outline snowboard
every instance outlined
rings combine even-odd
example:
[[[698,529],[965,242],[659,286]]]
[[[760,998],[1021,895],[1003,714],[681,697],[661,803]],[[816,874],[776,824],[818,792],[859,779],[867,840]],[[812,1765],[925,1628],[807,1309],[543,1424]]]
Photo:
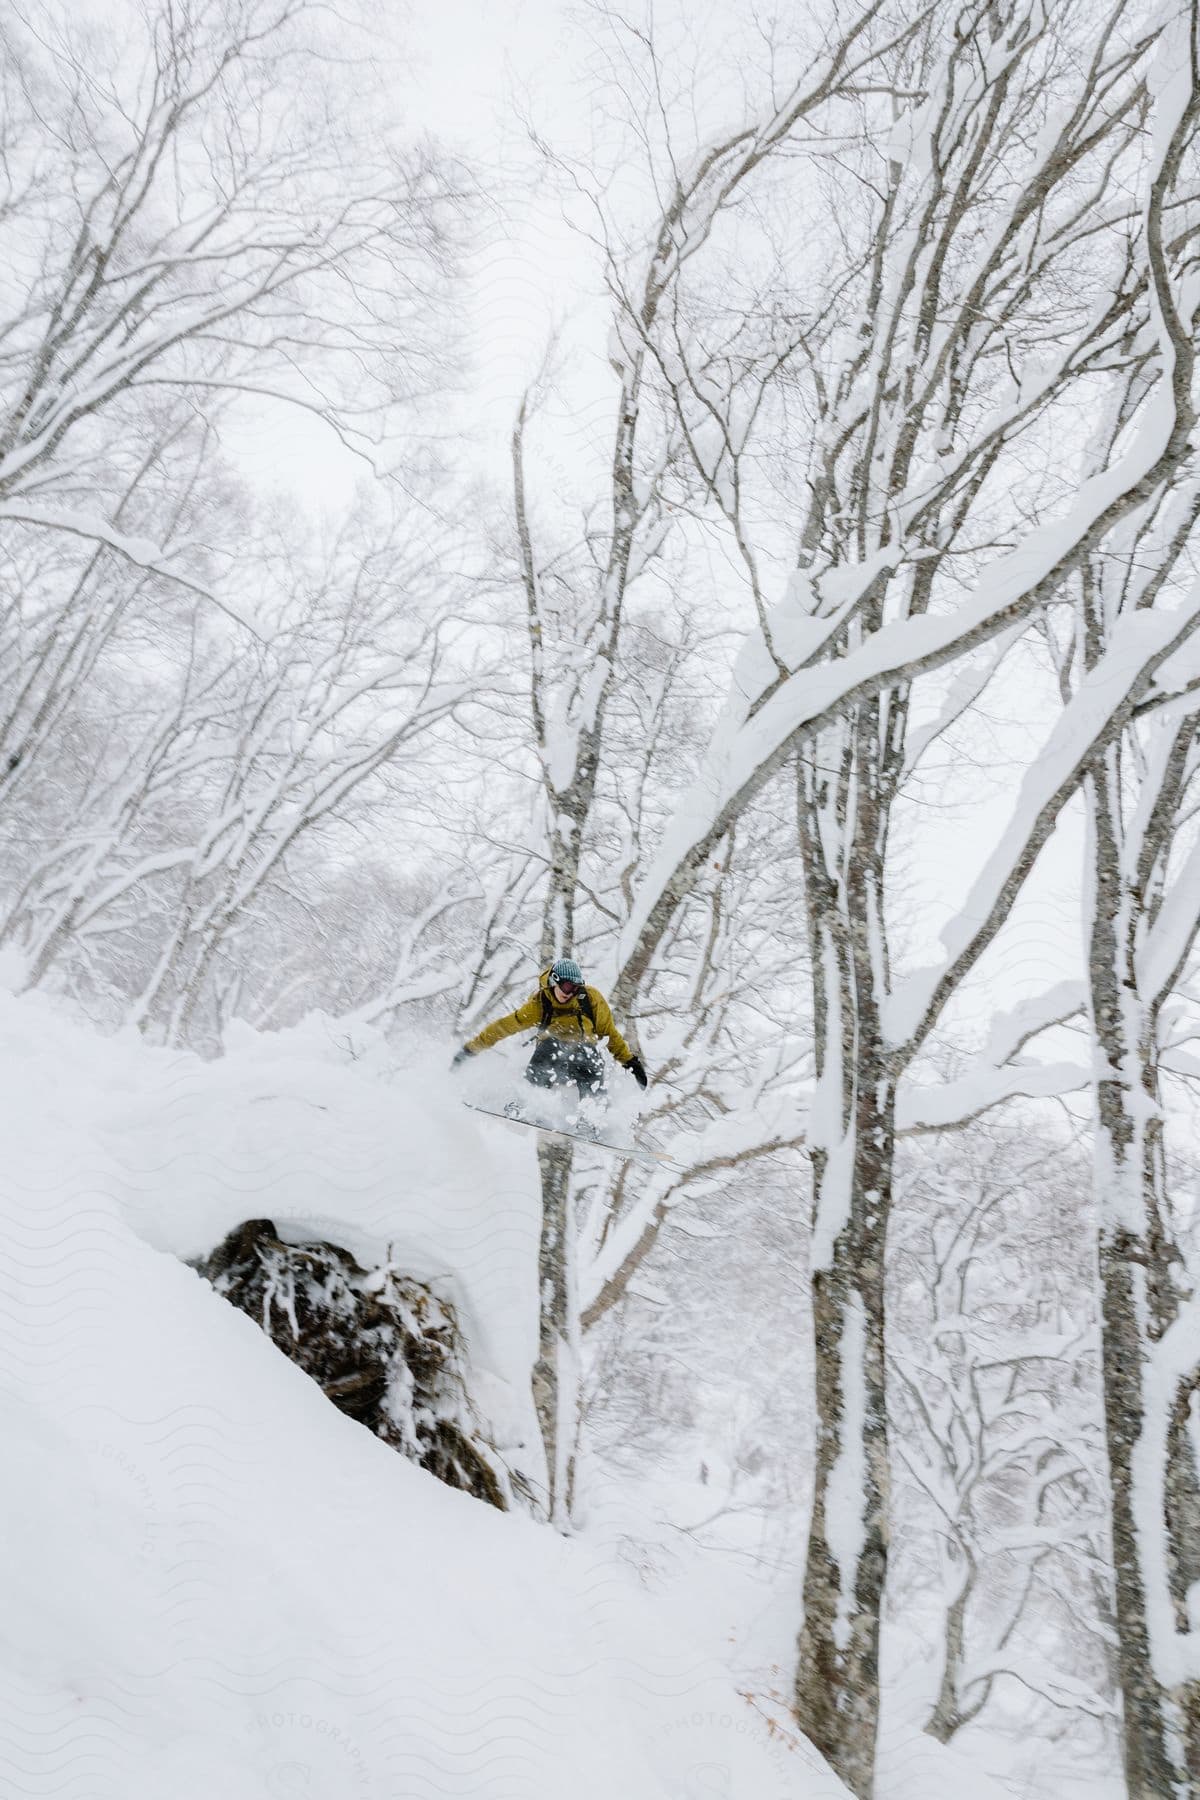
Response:
[[[518,1114],[480,1105],[468,1100],[463,1100],[465,1106],[486,1116],[498,1118],[508,1123],[529,1128],[555,1139],[572,1141],[610,1151],[627,1160],[633,1160],[675,1168],[680,1167],[664,1153],[646,1148],[617,1142],[602,1135],[593,1135],[587,1131],[571,1130],[563,1126],[553,1126]]]

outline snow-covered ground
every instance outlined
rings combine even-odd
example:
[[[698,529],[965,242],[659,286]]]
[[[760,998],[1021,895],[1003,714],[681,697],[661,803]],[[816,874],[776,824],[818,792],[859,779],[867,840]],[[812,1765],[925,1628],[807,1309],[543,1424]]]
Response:
[[[733,1563],[699,1583],[685,1533],[673,1563],[653,1544],[639,1557],[615,1487],[601,1488],[588,1529],[574,1542],[449,1490],[334,1410],[317,1388],[179,1259],[209,1248],[244,1217],[269,1216],[293,1235],[329,1236],[433,1281],[459,1304],[483,1407],[514,1460],[530,1430],[525,1376],[532,1347],[536,1224],[530,1147],[512,1130],[465,1116],[440,1064],[399,1068],[383,1043],[316,1018],[284,1035],[235,1034],[218,1063],[148,1048],[131,1033],[102,1039],[45,997],[0,995],[0,1087],[5,1099],[0,1395],[7,1476],[0,1505],[6,1583],[0,1620],[3,1791],[66,1800],[400,1800],[487,1795],[489,1800],[834,1799],[846,1792],[807,1745],[772,1726],[767,1692],[742,1693],[756,1629],[730,1630],[725,1610],[751,1591]],[[917,1764],[889,1775],[884,1800],[929,1800],[964,1793],[964,1765],[924,1739]],[[758,1606],[796,1607],[791,1570],[775,1590],[756,1569]]]
[[[665,1627],[633,1572],[587,1541],[573,1542],[448,1490],[337,1412],[258,1330],[171,1254],[205,1248],[242,1217],[262,1215],[370,1247],[391,1244],[397,1262],[447,1282],[463,1304],[472,1347],[516,1424],[521,1408],[508,1384],[530,1344],[532,1188],[517,1134],[476,1130],[439,1076],[380,1080],[386,1052],[351,1052],[319,1021],[284,1036],[238,1039],[218,1064],[148,1049],[131,1037],[100,1039],[37,997],[0,1000],[0,1079],[6,1103],[1,1374],[6,1471],[0,1527],[6,1562],[2,1669],[6,1792],[73,1800],[413,1799],[449,1795],[548,1800],[728,1793],[764,1800],[830,1800],[844,1791],[809,1749],[776,1740],[714,1661]]]

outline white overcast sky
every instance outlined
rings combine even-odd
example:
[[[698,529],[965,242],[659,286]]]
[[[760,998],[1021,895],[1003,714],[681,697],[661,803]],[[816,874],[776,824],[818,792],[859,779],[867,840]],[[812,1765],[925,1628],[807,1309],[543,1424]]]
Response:
[[[569,143],[582,127],[575,84],[586,47],[576,14],[561,0],[420,0],[401,6],[385,0],[379,16],[379,60],[397,68],[395,123],[417,135],[428,133],[467,157],[495,196],[495,210],[458,302],[469,362],[470,410],[462,456],[481,471],[504,477],[512,419],[521,392],[535,372],[552,331],[589,312],[603,329],[594,257],[562,221],[558,199],[531,176],[534,160],[518,117],[517,102],[527,104],[557,144]],[[365,472],[324,427],[289,408],[254,415],[244,413],[226,444],[264,486],[295,490],[306,505],[340,510]]]

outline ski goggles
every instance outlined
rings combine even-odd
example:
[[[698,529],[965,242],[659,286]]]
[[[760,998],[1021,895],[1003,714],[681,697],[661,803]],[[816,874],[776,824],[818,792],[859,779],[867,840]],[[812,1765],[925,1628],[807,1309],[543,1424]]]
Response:
[[[568,998],[572,998],[583,991],[583,984],[568,980],[552,981],[553,987]]]

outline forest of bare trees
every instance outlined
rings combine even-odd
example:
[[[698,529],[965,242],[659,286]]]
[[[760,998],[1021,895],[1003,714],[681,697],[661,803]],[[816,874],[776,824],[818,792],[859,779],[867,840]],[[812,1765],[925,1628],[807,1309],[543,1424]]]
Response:
[[[746,1430],[730,1466],[794,1532],[794,1720],[859,1800],[873,1800],[890,1623],[915,1618],[932,1661],[925,1729],[942,1744],[983,1728],[1059,1741],[1123,1771],[1130,1800],[1200,1797],[1200,1011],[1200,470],[1195,340],[1200,296],[1200,32],[1194,0],[837,0],[742,35],[737,79],[714,83],[684,30],[600,8],[579,15],[600,131],[586,156],[547,127],[528,134],[537,179],[587,251],[603,318],[595,343],[553,342],[513,407],[499,476],[429,426],[471,391],[472,349],[456,330],[476,237],[507,204],[503,180],[379,123],[385,99],[299,0],[149,0],[120,44],[51,4],[5,23],[0,130],[0,945],[6,976],[160,1043],[216,1056],[232,1020],[277,1030],[315,1009],[438,1055],[531,991],[538,969],[569,951],[608,994],[651,1075],[642,1123],[674,1165],[617,1164],[542,1142],[537,1467],[525,1470],[543,1517],[567,1532],[586,1516],[589,1459],[649,1457],[688,1436],[688,1407],[734,1363],[739,1318],[774,1296],[760,1363],[728,1376]],[[227,443],[226,422],[267,404],[320,419],[363,472],[354,504],[335,520],[264,495]],[[561,391],[579,354],[604,421],[585,477],[560,475]],[[1055,913],[1055,959],[1020,963],[1031,904]]]

